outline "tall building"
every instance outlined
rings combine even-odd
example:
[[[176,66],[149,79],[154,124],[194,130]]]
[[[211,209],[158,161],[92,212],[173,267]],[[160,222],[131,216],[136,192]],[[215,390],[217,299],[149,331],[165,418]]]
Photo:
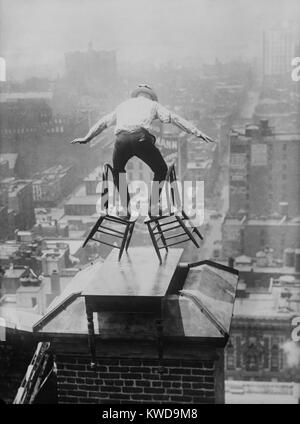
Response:
[[[90,44],[88,50],[83,52],[79,51],[67,52],[65,56],[66,77],[79,92],[83,92],[91,94],[96,94],[100,89],[100,92],[107,92],[108,88],[116,81],[117,71],[117,67],[116,52],[114,51],[94,50]]]
[[[285,214],[290,218],[300,215],[299,169],[300,149],[300,134],[280,133],[271,128],[266,120],[261,120],[260,125],[249,125],[242,131],[233,131],[230,136],[230,173],[229,190],[230,202],[229,213],[234,216],[238,214],[245,214],[255,216],[267,216],[281,212],[282,203],[287,203]]]
[[[286,248],[290,248],[295,249],[300,247],[300,218],[287,219],[287,217],[282,215],[275,218],[247,218],[245,214],[244,216],[239,218],[226,216],[222,228],[222,244],[224,257],[237,256],[242,254],[254,256],[267,246],[272,248],[276,258],[280,258]]]
[[[300,134],[284,133],[279,133],[269,126],[267,120],[261,120],[259,126],[251,125],[246,126],[245,130],[233,131],[230,136],[229,203],[229,210],[224,220],[222,228],[223,252],[224,256],[234,256],[242,254],[253,256],[259,251],[268,246],[274,249],[276,257],[281,257],[285,248],[298,248],[300,233],[300,199],[299,182]]]
[[[293,42],[293,34],[292,29],[286,27],[280,26],[264,31],[263,38],[263,74],[265,78],[276,76],[283,75],[290,72],[291,68],[291,60],[293,56],[294,49]]]
[[[73,165],[67,166],[63,166],[60,164],[51,167],[47,169],[36,174],[32,183],[33,189],[33,198],[36,206],[53,206],[60,200],[71,192],[75,185],[77,180],[76,179],[75,170]]]
[[[226,377],[235,380],[284,381],[299,381],[300,374],[295,362],[299,356],[297,343],[292,341],[291,332],[293,328],[292,321],[295,316],[299,316],[300,308],[299,296],[300,278],[300,250],[293,255],[289,252],[285,252],[283,266],[279,267],[274,264],[270,258],[259,256],[255,260],[245,256],[235,259],[235,265],[239,272],[240,277],[234,311],[234,317],[231,329],[230,341],[226,350],[225,365]],[[295,258],[295,267],[291,260]]]
[[[13,178],[8,178],[1,181],[0,185],[3,191],[7,193],[7,206],[8,210],[12,210],[14,213],[14,225],[15,229],[24,230],[31,229],[35,223],[35,219],[33,201],[32,180],[20,180]]]

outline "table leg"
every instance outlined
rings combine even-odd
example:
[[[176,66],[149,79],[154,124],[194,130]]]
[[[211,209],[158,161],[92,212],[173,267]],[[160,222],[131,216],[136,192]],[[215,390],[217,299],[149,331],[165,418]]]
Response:
[[[91,363],[90,365],[92,369],[96,369],[96,356],[95,335],[94,328],[93,315],[93,311],[89,304],[87,302],[86,304],[86,312],[87,318],[88,332],[88,336],[89,344],[91,355]]]

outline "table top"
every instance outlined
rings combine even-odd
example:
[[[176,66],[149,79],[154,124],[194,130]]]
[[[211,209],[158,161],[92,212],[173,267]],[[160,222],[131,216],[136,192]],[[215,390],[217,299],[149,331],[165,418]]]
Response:
[[[90,272],[86,277],[89,281],[82,293],[83,296],[101,296],[120,297],[124,296],[131,297],[149,297],[160,298],[165,296],[172,278],[184,249],[171,249],[163,257],[163,263],[160,265],[156,254],[153,248],[141,247],[134,247],[124,253],[120,262],[118,260],[119,251],[115,249],[112,251],[98,272],[95,272],[92,266]]]

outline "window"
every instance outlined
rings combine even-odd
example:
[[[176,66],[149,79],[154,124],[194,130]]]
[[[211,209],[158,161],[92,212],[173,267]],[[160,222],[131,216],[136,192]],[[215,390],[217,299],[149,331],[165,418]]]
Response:
[[[226,364],[227,370],[234,370],[235,368],[234,348],[232,341],[233,337],[231,337],[227,346],[226,351]]]
[[[242,366],[241,343],[241,336],[237,336],[235,337],[236,341],[236,368],[241,368]]]
[[[263,228],[260,232],[260,245],[263,246],[265,245],[265,231]]]
[[[34,308],[37,304],[37,300],[34,296],[33,298],[31,298],[32,307]]]
[[[272,348],[271,349],[271,371],[278,371],[279,369],[279,348],[277,344],[273,344]]]
[[[270,348],[270,341],[268,337],[265,337],[264,340],[264,351],[263,364],[263,368],[267,370],[269,370],[270,364],[269,350]]]

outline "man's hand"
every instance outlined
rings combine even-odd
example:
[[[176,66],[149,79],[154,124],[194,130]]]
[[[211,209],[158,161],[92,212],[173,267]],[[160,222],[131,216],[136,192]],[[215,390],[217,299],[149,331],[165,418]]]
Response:
[[[77,138],[73,140],[72,139],[71,144],[75,144],[79,143],[80,144],[84,144],[88,142],[85,138]]]

